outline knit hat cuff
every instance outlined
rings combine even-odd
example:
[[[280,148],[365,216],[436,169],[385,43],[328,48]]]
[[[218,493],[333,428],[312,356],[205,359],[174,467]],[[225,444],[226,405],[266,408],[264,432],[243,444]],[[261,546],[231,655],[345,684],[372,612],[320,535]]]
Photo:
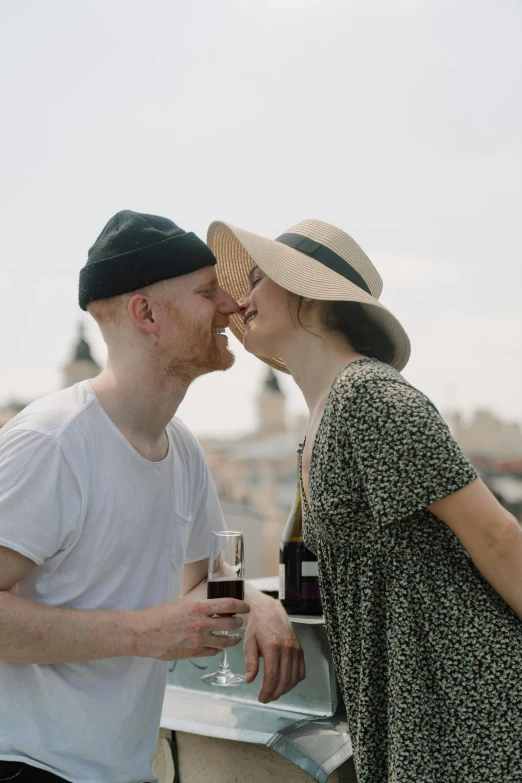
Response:
[[[216,260],[210,249],[194,233],[190,232],[168,238],[148,246],[87,264],[80,270],[79,305],[85,311],[90,302],[127,293],[157,282],[190,273],[206,266],[216,265]]]

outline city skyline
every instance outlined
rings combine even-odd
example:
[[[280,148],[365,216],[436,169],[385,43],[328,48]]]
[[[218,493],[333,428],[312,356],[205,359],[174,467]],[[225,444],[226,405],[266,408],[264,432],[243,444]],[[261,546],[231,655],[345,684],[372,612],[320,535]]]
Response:
[[[306,424],[307,410],[304,398],[290,376],[274,370],[264,363],[244,352],[252,368],[248,381],[255,384],[247,402],[251,410],[236,418],[235,426],[231,428],[218,419],[205,428],[200,421],[206,406],[196,405],[191,392],[194,387],[189,387],[186,397],[176,414],[185,421],[198,437],[203,439],[210,438],[225,439],[252,435],[259,431],[260,411],[259,402],[270,373],[274,373],[285,400],[285,415],[286,425],[290,430],[295,429],[296,437],[299,429],[303,430]],[[492,408],[485,407],[467,408],[449,404],[440,407],[441,412],[452,430],[456,428],[468,443],[466,431],[472,433],[473,442],[483,442],[484,448],[488,449],[484,420],[497,430],[490,445],[494,451],[499,445],[501,427],[519,427],[519,433],[514,442],[521,437],[522,421],[503,417]],[[51,377],[56,386],[42,393],[50,393],[87,377],[85,366],[74,364],[79,355],[85,353],[93,363],[92,370],[94,375],[104,366],[104,359],[94,350],[84,320],[78,320],[76,336],[71,341],[67,357]],[[10,395],[0,400],[0,414],[14,415],[13,411],[9,412],[9,405],[19,406],[28,404],[40,395],[29,395],[22,396]],[[223,377],[225,382],[236,382],[237,366],[234,372],[218,373],[218,377]],[[238,387],[236,404],[243,398],[242,389]],[[201,387],[201,381],[211,382],[211,378],[205,376],[196,382]],[[242,350],[234,337],[230,336],[238,351]],[[522,450],[515,448],[516,455],[522,454]],[[482,420],[478,430],[474,426]],[[205,395],[206,389],[200,390]]]

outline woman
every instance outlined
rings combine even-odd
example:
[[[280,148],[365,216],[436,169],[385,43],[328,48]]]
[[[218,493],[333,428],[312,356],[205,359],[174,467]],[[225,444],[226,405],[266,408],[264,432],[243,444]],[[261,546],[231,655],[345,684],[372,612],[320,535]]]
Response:
[[[409,358],[409,338],[395,317],[377,301],[383,286],[376,269],[358,245],[340,229],[310,219],[295,226],[273,241],[221,222],[212,223],[207,242],[218,259],[217,273],[221,285],[240,301],[241,314],[232,318],[231,329],[249,351],[278,369],[290,372],[303,393],[310,411],[301,468],[305,542],[318,555],[325,620],[346,706],[359,783],[506,783],[522,779],[522,532],[515,519],[495,500],[460,451],[434,406],[399,374]]]

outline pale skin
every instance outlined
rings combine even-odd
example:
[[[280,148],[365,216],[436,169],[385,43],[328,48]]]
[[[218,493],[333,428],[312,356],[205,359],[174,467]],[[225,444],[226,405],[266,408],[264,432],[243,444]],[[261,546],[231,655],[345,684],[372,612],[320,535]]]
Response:
[[[281,288],[258,267],[253,267],[250,273],[247,293],[240,303],[242,318],[247,322],[244,342],[245,350],[261,356],[279,358],[283,360],[303,393],[309,409],[309,419],[302,461],[303,484],[306,497],[310,501],[308,482],[310,463],[314,443],[333,381],[348,364],[363,357],[355,351],[342,334],[328,330],[321,322],[318,302],[307,298],[299,316],[306,329],[299,325],[297,318],[298,298]],[[429,510],[454,532],[468,552],[479,571],[517,615],[522,619],[522,529],[515,518],[500,504],[479,478],[468,485],[429,506]]]
[[[129,611],[69,609],[44,605],[14,594],[11,590],[36,564],[10,548],[0,547],[0,658],[14,663],[54,664],[123,656],[151,657],[164,661],[213,655],[242,641],[240,635],[222,636],[214,632],[238,630],[246,622],[244,645],[248,683],[258,675],[260,657],[264,657],[264,676],[258,699],[264,703],[277,699],[305,677],[303,650],[281,604],[246,584],[245,601],[230,599],[206,600],[206,580],[208,559],[184,566],[182,598],[145,609]],[[98,321],[108,348],[108,368],[90,383],[101,405],[132,446],[144,457],[153,462],[164,458],[169,447],[165,427],[175,413],[193,379],[205,373],[229,368],[234,358],[228,350],[226,336],[215,332],[227,326],[229,316],[239,310],[238,304],[218,285],[214,267],[209,267],[123,296],[99,302],[89,311]],[[213,616],[233,612],[232,618]]]

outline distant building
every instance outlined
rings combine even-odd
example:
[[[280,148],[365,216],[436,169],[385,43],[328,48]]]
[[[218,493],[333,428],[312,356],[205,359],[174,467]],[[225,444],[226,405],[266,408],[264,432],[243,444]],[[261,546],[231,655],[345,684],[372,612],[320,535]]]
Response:
[[[465,454],[470,458],[480,458],[494,462],[522,459],[522,431],[517,423],[500,421],[492,412],[485,410],[478,410],[470,421],[466,422],[459,412],[449,412],[444,416],[454,437]]]
[[[28,403],[17,400],[10,400],[7,404],[0,408],[0,428],[6,424],[20,412],[25,408]]]
[[[463,452],[470,460],[477,470],[478,474],[501,503],[522,522],[522,433],[518,424],[500,421],[491,411],[479,410],[474,415],[472,419],[466,422],[458,412],[447,413],[445,418],[452,433]]]
[[[78,328],[78,337],[74,347],[71,359],[63,368],[63,387],[65,388],[73,385],[81,381],[97,376],[100,372],[101,368],[92,357],[91,350],[89,345],[85,338],[84,328],[81,323]]]
[[[228,440],[207,438],[201,440],[229,527],[231,522],[226,513],[228,504],[235,505],[237,524],[241,525],[240,509],[244,509],[245,523],[240,529],[244,531],[248,573],[250,577],[277,575],[278,569],[279,547],[284,526],[297,491],[297,446],[303,439],[305,422],[302,417],[289,422],[286,410],[286,399],[274,371],[268,368],[258,400],[258,422],[256,431],[241,437]],[[254,531],[246,519],[253,511],[256,515],[258,528]]]
[[[258,398],[258,432],[261,438],[274,434],[278,434],[285,430],[286,426],[285,413],[285,398],[274,371],[269,366],[267,375],[260,394]]]
[[[62,387],[65,388],[83,380],[94,377],[99,374],[101,368],[92,357],[91,350],[89,345],[85,338],[83,324],[78,326],[77,339],[74,345],[70,361],[63,366],[62,371]],[[24,402],[17,400],[12,400],[0,408],[0,427],[4,426],[9,420],[13,418],[31,402],[31,399]]]

